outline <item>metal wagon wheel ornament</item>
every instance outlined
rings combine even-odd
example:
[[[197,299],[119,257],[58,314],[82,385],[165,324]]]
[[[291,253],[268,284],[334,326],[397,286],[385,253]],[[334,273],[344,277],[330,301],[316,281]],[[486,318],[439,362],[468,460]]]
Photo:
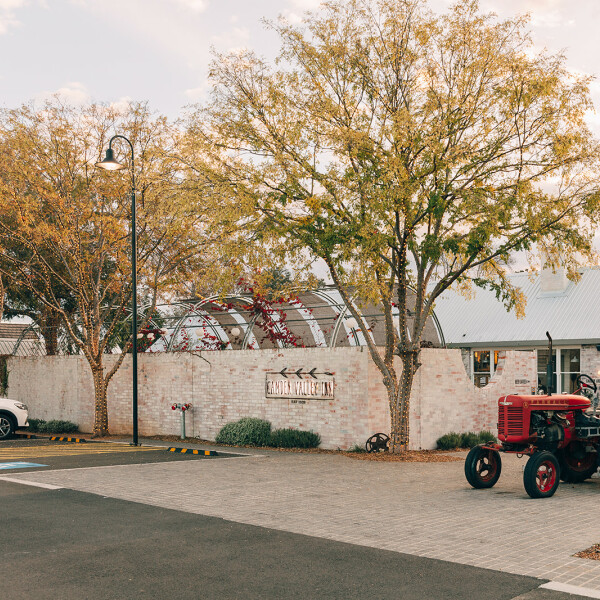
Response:
[[[377,452],[385,452],[389,451],[389,444],[390,440],[389,436],[383,433],[377,433],[373,435],[366,441],[365,448],[368,453]]]

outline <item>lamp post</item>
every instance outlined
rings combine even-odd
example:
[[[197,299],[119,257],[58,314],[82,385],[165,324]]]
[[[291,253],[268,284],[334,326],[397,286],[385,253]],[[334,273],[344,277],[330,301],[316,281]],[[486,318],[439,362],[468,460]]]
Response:
[[[138,446],[138,378],[137,355],[137,251],[136,218],[135,180],[134,161],[134,149],[130,140],[122,135],[115,135],[110,139],[108,148],[104,160],[97,162],[95,166],[109,171],[115,171],[125,169],[127,166],[120,163],[114,158],[112,147],[113,140],[120,139],[124,141],[129,145],[131,152],[131,179],[132,183],[131,194],[131,244],[132,266],[132,348],[133,370],[132,386],[133,390],[132,402],[133,420],[133,437],[132,446]]]

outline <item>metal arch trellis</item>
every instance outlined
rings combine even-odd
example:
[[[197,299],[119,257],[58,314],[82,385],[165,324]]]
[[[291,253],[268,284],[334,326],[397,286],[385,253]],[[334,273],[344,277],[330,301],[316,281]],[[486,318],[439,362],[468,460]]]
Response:
[[[185,313],[180,317],[173,329],[166,347],[166,352],[173,352],[178,341],[180,333],[185,326],[185,322],[189,319],[195,317],[199,318],[203,324],[202,327],[208,327],[216,338],[225,343],[231,346],[230,341],[222,326],[201,307],[211,304],[222,304],[221,297],[216,295],[194,302],[181,302],[176,305],[185,308]],[[227,309],[228,314],[232,316],[244,331],[244,336],[242,342],[242,349],[247,349],[250,344],[254,344],[256,341],[253,331],[258,316],[254,315],[251,319],[247,320],[242,316],[239,310],[231,309]],[[248,305],[252,305],[252,298],[239,295],[226,296],[225,300],[236,301],[242,302]],[[275,326],[280,333],[282,332],[281,327],[275,322]],[[282,345],[279,341],[277,346],[282,347]]]
[[[46,347],[44,338],[41,328],[36,322],[32,322],[25,328],[21,332],[16,341],[0,340],[0,354],[36,356],[46,355]],[[61,328],[57,337],[58,343],[56,350],[58,355],[66,355],[81,354],[65,330]],[[151,307],[152,303],[145,303],[140,305],[139,310],[139,314],[145,314]],[[130,307],[125,307],[125,321],[132,319],[132,311]],[[150,319],[149,326],[153,328],[156,324],[153,319]]]
[[[329,347],[335,347],[337,343],[337,339],[342,325],[345,319],[346,314],[349,312],[349,308],[342,301],[341,303],[333,299],[328,293],[323,290],[315,290],[315,295],[322,298],[326,301],[333,311],[337,313],[337,319],[329,343]],[[352,299],[354,299],[354,295]]]
[[[215,338],[227,344],[226,348],[231,348],[231,344],[224,327],[206,311],[202,308],[211,304],[223,305],[229,301],[236,301],[249,306],[254,302],[251,297],[239,295],[231,295],[224,298],[220,296],[213,296],[193,302],[180,302],[174,305],[169,305],[183,308],[183,315],[176,317],[167,317],[167,319],[177,319],[176,325],[170,327],[169,337],[165,345],[165,352],[174,352],[179,341],[180,333],[186,326],[186,322],[191,319],[196,318],[202,323],[201,327],[210,329]],[[316,347],[336,347],[340,329],[345,323],[349,310],[341,298],[337,299],[327,289],[311,290],[311,293],[325,302],[325,306],[331,309],[336,314],[334,318],[336,322],[329,344],[319,319],[312,314],[312,309],[316,308],[299,299],[288,303],[300,315],[300,319],[289,319],[287,323],[301,322],[309,326]],[[254,334],[254,329],[259,316],[255,314],[250,318],[245,318],[239,307],[227,308],[227,311],[244,331],[240,349],[258,348],[258,342]],[[354,346],[364,345],[363,335],[359,328],[351,327],[348,332],[350,344]],[[275,311],[272,325],[278,333],[283,333],[282,327],[278,324],[277,311]],[[283,343],[278,338],[276,342],[278,347],[283,347]],[[356,293],[352,298],[353,303],[356,297]],[[189,324],[192,328],[199,325]],[[367,316],[362,315],[363,322]]]
[[[349,327],[346,322],[347,315],[350,314],[350,308],[344,302],[340,294],[340,300],[336,301],[331,295],[324,290],[320,289],[313,292],[317,296],[323,298],[337,314],[336,324],[332,333],[329,347],[336,347],[338,342],[339,332],[343,326],[349,330],[348,334],[351,345],[356,346],[360,346],[365,345],[364,335],[359,327]],[[364,315],[360,309],[355,305],[355,301],[359,294],[355,292],[350,299],[350,301],[359,314],[369,333],[370,338],[374,341],[374,337],[365,320],[368,315]]]
[[[15,342],[9,342],[6,340],[0,340],[0,349],[11,350],[8,352],[0,352],[3,354],[9,354],[13,356],[21,355],[26,356],[42,356],[46,354],[46,349],[43,334],[42,336],[41,329],[37,323],[33,322],[23,329]],[[67,354],[64,336],[59,336],[58,341],[58,346],[57,350],[59,354]]]
[[[439,340],[441,348],[446,348],[446,344],[445,339],[441,325],[437,316],[433,310],[432,310],[430,315],[434,323],[435,328],[438,335]]]
[[[22,345],[28,334],[32,332],[35,336],[35,340],[34,343],[30,345],[35,352],[29,352],[30,348],[28,348],[26,354],[29,355],[44,355],[45,353],[43,338],[40,333],[39,326],[32,322],[28,327],[24,328],[18,337],[16,342],[12,342],[12,347],[10,352],[1,352],[4,354],[9,354],[14,356],[18,355]],[[6,342],[2,343],[6,345]]]
[[[201,308],[208,300],[200,300],[202,301],[192,303],[186,302],[177,303],[177,306],[183,307],[185,309],[185,313],[180,317],[175,326],[166,347],[166,352],[174,352],[176,344],[177,345],[180,332],[184,329],[186,320],[196,316],[202,319],[214,333],[217,338],[221,339],[219,332],[215,329],[214,323],[207,319],[208,315],[203,312],[200,312]]]
[[[151,319],[147,328],[164,328],[169,332],[157,340],[157,344],[150,347],[149,352],[177,352],[181,331],[185,328],[201,328],[206,334],[197,336],[197,350],[222,349],[257,349],[261,346],[254,332],[261,315],[250,310],[254,302],[250,296],[236,294],[224,297],[216,295],[202,299],[158,305],[154,307],[161,317]],[[288,308],[278,310],[274,305],[270,325],[276,333],[285,334],[284,326],[292,330],[300,324],[305,332],[308,326],[315,347],[337,347],[341,329],[345,328],[350,346],[362,346],[366,343],[359,327],[351,325],[348,320],[350,311],[337,290],[333,287],[307,291],[296,300],[288,301]],[[39,327],[33,322],[21,332],[16,342],[0,339],[0,354],[3,349],[6,354],[45,355],[45,343]],[[59,337],[58,354],[73,354],[78,352],[64,331]],[[436,314],[432,312],[431,321],[438,339],[434,343],[445,346],[443,332]],[[373,340],[374,336],[366,321],[378,315],[367,313],[356,307]],[[207,334],[218,343],[216,348],[201,347],[206,343]],[[282,310],[293,312],[292,318],[285,319],[279,324]],[[151,303],[144,303],[139,308],[139,313],[144,314],[152,307]],[[277,335],[271,342],[282,349],[285,343]],[[231,338],[231,330],[240,328],[244,332],[240,340],[237,333]],[[220,312],[229,316],[229,321],[224,322],[217,316]],[[126,309],[125,320],[131,320],[131,310]],[[208,306],[221,307],[212,314]],[[356,292],[350,300],[355,307]],[[396,320],[398,315],[396,307],[394,314]],[[318,311],[328,309],[325,314]],[[334,324],[330,330],[332,320]]]
[[[253,304],[253,298],[240,295],[231,295],[224,298],[220,296],[213,296],[194,302],[181,302],[176,305],[185,308],[185,312],[177,321],[166,345],[165,351],[173,352],[178,342],[180,334],[187,320],[196,317],[203,323],[202,327],[209,327],[216,338],[227,344],[231,349],[231,345],[223,326],[202,308],[210,304],[222,305],[224,301],[236,301],[249,306]],[[244,318],[241,310],[235,308],[227,308],[228,313],[244,331],[241,346],[242,350],[260,347],[253,330],[259,318],[258,313],[248,319]],[[290,301],[291,306],[303,317],[303,322],[307,323],[317,345],[326,344],[325,336],[316,319],[310,314],[310,310],[300,301]],[[276,332],[283,335],[285,331],[279,323],[279,313],[274,311],[273,327]],[[274,341],[280,349],[285,345],[279,338]]]
[[[288,325],[300,322],[308,326],[312,334],[316,347],[337,347],[340,331],[344,326],[347,330],[349,341],[352,346],[361,346],[366,344],[361,328],[348,326],[347,320],[350,311],[348,307],[335,289],[320,288],[309,292],[326,303],[321,307],[327,307],[335,313],[335,324],[328,343],[322,324],[323,318],[315,317],[312,310],[320,307],[306,303],[306,299],[289,302],[292,309],[298,312],[300,318],[286,320]],[[166,317],[166,319],[177,319],[176,325],[167,327],[171,330],[164,350],[172,353],[179,342],[180,333],[189,319],[197,318],[200,324],[189,324],[190,327],[201,327],[210,331],[223,345],[222,349],[232,349],[232,344],[227,332],[227,326],[220,323],[218,318],[214,318],[204,307],[211,304],[221,306],[235,302],[249,306],[254,302],[251,297],[240,295],[231,295],[224,298],[220,296],[212,296],[196,301],[179,302],[172,306],[184,308],[184,314],[176,317]],[[240,346],[241,350],[260,347],[253,331],[260,315],[254,314],[249,317],[244,314],[244,309],[238,305],[224,309],[244,332]],[[434,312],[431,317],[440,345],[445,346],[442,329]],[[376,315],[366,314],[356,307],[373,340],[373,334],[368,327],[366,319]],[[277,312],[275,311],[272,325],[279,333],[283,329],[278,325]],[[392,310],[397,320],[399,310],[396,308]],[[354,304],[357,297],[356,292],[350,301]],[[276,342],[278,347],[284,347],[278,338]],[[326,321],[332,317],[325,317]]]

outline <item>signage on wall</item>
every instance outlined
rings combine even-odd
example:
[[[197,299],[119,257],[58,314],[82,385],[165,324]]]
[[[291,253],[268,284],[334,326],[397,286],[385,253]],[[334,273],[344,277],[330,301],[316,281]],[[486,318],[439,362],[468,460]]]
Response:
[[[265,394],[267,398],[279,398],[299,400],[313,399],[320,400],[329,400],[334,398],[334,389],[335,385],[333,373],[328,372],[317,372],[316,368],[309,370],[302,368],[296,370],[285,367],[280,372],[266,372]]]

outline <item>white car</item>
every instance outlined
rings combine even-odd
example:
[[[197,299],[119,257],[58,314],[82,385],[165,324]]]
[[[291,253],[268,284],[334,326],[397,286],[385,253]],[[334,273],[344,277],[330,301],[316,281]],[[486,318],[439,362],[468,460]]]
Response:
[[[0,398],[0,440],[8,439],[13,435],[16,428],[28,427],[28,407],[22,402],[5,398]]]

